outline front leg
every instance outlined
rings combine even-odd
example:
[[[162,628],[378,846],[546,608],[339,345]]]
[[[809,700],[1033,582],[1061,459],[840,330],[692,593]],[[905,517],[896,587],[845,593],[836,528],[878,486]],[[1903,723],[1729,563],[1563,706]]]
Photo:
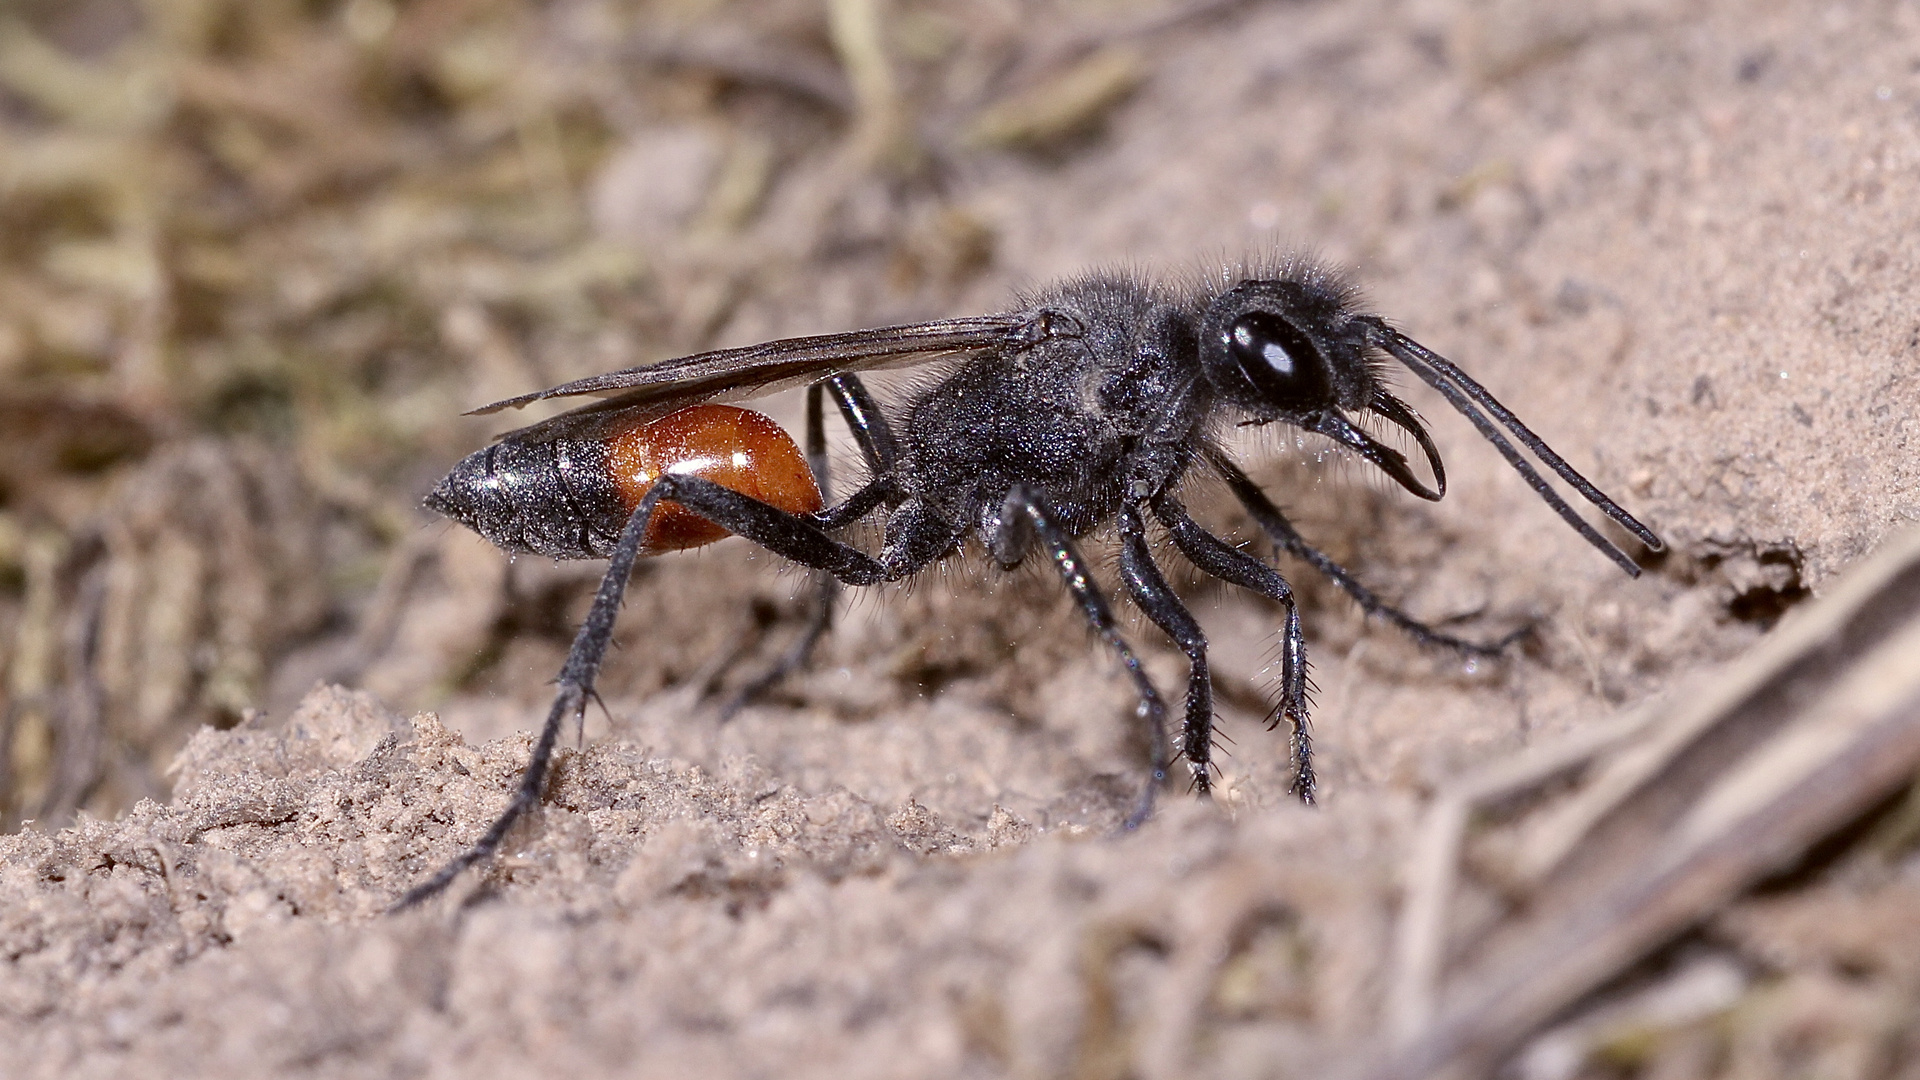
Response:
[[[1492,642],[1473,641],[1442,632],[1385,602],[1336,561],[1305,541],[1278,507],[1238,466],[1221,454],[1210,454],[1207,461],[1227,482],[1231,491],[1276,546],[1303,560],[1355,600],[1366,614],[1386,620],[1423,646],[1448,649],[1468,656],[1493,657],[1502,654],[1507,647],[1532,632],[1526,625]]]

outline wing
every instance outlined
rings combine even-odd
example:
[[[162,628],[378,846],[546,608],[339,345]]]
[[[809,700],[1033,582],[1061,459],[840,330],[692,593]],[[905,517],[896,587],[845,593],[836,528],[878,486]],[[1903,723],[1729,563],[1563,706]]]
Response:
[[[904,325],[845,333],[784,339],[745,347],[708,352],[594,376],[501,401],[473,410],[471,414],[488,414],[546,399],[589,394],[618,395],[604,404],[607,408],[663,410],[718,397],[738,398],[758,395],[835,372],[866,369],[927,360],[938,356],[999,348],[1016,342],[1033,317],[1029,314],[1011,313]]]

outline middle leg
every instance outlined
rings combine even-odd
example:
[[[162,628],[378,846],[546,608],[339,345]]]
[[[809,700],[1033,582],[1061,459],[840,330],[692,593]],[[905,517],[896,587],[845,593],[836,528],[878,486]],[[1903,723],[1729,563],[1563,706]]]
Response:
[[[1167,582],[1152,557],[1146,541],[1145,524],[1137,507],[1129,505],[1121,509],[1120,524],[1122,539],[1120,566],[1128,591],[1142,611],[1178,644],[1189,659],[1189,676],[1184,723],[1177,755],[1186,757],[1192,774],[1192,787],[1203,797],[1211,792],[1210,770],[1213,745],[1213,708],[1211,679],[1207,656],[1207,642],[1203,630]]]
[[[1295,776],[1290,792],[1304,803],[1313,804],[1316,792],[1308,711],[1308,669],[1298,608],[1290,586],[1275,569],[1203,529],[1173,495],[1162,495],[1151,504],[1156,516],[1168,530],[1178,549],[1204,573],[1266,596],[1281,604],[1285,612],[1282,652],[1281,702],[1270,724],[1277,726],[1284,718],[1291,726]]]
[[[1005,498],[1001,534],[992,540],[996,555],[1005,565],[1015,561],[1024,544],[1008,533],[1029,525],[1092,627],[1119,658],[1134,685],[1139,701],[1136,714],[1145,722],[1151,771],[1135,807],[1122,826],[1134,830],[1150,816],[1157,789],[1165,783],[1168,758],[1165,705],[1139,660],[1120,633],[1108,603],[1087,572],[1066,531],[1036,494],[1018,487]]]

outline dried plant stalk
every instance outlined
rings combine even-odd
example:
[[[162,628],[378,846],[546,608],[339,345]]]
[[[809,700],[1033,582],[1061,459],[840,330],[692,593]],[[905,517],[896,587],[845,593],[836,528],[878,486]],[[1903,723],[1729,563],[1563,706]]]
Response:
[[[1479,1075],[1549,1019],[1760,879],[1792,862],[1920,772],[1920,590],[1920,532],[1899,537],[1847,577],[1827,596],[1790,619],[1749,655],[1692,692],[1604,730],[1469,777],[1435,803],[1402,922],[1393,1014],[1400,1047],[1362,1073],[1380,1079]],[[1469,942],[1444,942],[1445,907],[1470,809],[1560,775],[1624,742],[1583,792],[1526,830],[1511,880],[1523,888],[1517,912]],[[1440,958],[1450,951],[1474,959],[1441,981]]]

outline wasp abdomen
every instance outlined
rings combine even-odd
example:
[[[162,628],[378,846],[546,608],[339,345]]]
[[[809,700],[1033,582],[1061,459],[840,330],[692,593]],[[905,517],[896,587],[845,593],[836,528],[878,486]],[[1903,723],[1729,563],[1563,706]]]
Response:
[[[769,417],[750,410],[724,405],[695,405],[612,436],[605,443],[605,471],[628,514],[660,476],[669,473],[702,477],[790,513],[811,513],[823,507],[822,495],[802,453],[789,435]],[[699,547],[730,535],[726,530],[679,506],[665,504],[655,513],[645,536],[643,551],[654,552]]]
[[[822,497],[802,453],[787,433],[765,415],[732,406],[702,404],[650,420],[596,425],[597,430],[543,438],[537,426],[519,437],[514,434],[460,462],[425,500],[426,507],[471,527],[502,549],[565,558],[592,558],[609,556],[632,511],[659,477],[668,473],[702,477],[790,512],[805,513],[821,509]],[[724,538],[729,533],[698,515],[664,503],[650,521],[642,549],[646,554],[696,547]]]

